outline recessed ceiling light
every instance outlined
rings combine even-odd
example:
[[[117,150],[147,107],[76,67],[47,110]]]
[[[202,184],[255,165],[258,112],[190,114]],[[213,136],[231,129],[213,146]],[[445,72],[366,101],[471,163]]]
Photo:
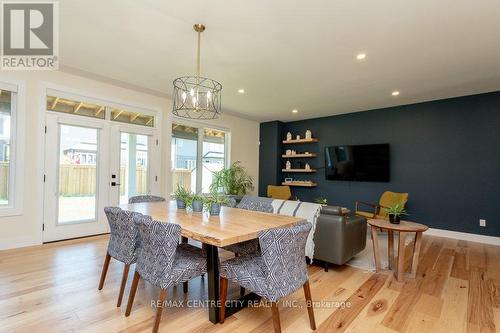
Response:
[[[298,110],[297,109],[293,109],[292,112],[293,113],[298,113]]]
[[[356,58],[358,59],[356,60],[364,60],[366,58],[366,54],[364,53],[359,53],[361,54],[357,54]]]
[[[245,93],[245,90],[243,89],[238,89],[238,93],[243,94]]]
[[[393,91],[392,94],[392,96],[397,96],[401,93],[398,91]]]

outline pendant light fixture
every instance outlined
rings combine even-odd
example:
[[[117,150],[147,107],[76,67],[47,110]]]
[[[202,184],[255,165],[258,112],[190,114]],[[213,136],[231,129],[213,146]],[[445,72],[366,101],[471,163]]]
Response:
[[[173,96],[173,114],[182,118],[195,119],[217,119],[221,113],[221,96],[222,86],[219,82],[200,76],[200,52],[201,34],[205,29],[204,24],[195,24],[193,27],[198,34],[197,55],[197,71],[196,76],[185,76],[177,78],[173,82],[174,89]]]

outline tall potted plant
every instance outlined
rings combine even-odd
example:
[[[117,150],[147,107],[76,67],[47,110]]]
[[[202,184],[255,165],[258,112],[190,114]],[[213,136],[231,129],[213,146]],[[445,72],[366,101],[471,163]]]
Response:
[[[210,186],[211,193],[221,193],[233,197],[243,196],[249,191],[254,190],[253,179],[248,173],[245,167],[242,166],[240,161],[235,161],[229,168],[225,168],[219,171],[214,172],[212,178],[212,183]]]

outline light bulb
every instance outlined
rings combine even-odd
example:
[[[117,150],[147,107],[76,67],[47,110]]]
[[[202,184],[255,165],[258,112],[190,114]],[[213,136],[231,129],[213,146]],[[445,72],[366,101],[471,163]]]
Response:
[[[194,90],[195,89],[191,88],[190,93],[191,96],[194,96]]]
[[[209,90],[207,93],[207,100],[210,100],[211,98],[211,93]]]
[[[185,91],[182,93],[182,97],[183,103],[186,101],[187,95]]]
[[[197,103],[196,97],[192,97],[192,102],[193,106],[196,106],[196,101]]]

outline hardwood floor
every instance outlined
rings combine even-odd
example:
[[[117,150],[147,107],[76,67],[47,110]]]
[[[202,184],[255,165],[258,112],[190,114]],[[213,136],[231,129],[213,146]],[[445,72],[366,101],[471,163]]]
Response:
[[[325,273],[320,266],[309,266],[310,289],[315,306],[317,332],[491,332],[500,331],[500,247],[428,236],[424,234],[416,279],[399,283],[388,273],[375,274],[347,266],[335,266]],[[125,306],[115,307],[124,266],[112,259],[102,291],[97,290],[107,242],[107,236],[94,237],[0,252],[0,332],[48,332],[71,331],[104,332],[150,332],[154,321],[155,308],[151,307],[151,301],[157,298],[160,291],[140,281],[130,318],[124,316]],[[225,323],[214,325],[208,321],[206,307],[165,307],[159,331],[171,332],[270,332],[273,326],[270,308],[258,307],[245,309],[226,319]],[[308,315],[302,287],[280,304],[281,326],[284,332],[310,332]],[[168,290],[167,300],[186,303],[206,299],[206,279],[198,278],[189,283],[189,292],[185,295],[181,285]],[[239,288],[229,283],[228,299],[239,297]],[[132,264],[123,299],[127,300],[134,269]],[[404,264],[409,268],[411,247],[408,246]],[[227,253],[220,253],[223,258],[231,255]]]

